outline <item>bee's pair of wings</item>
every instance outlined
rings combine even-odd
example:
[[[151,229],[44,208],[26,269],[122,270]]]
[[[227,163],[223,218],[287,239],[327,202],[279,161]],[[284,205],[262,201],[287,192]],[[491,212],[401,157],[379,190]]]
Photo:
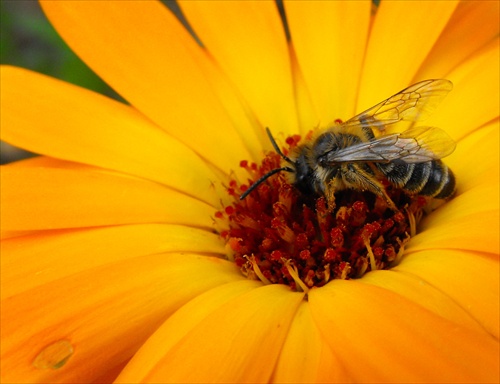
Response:
[[[420,163],[442,158],[450,154],[454,151],[456,144],[443,130],[433,127],[415,127],[400,133],[380,136],[370,141],[352,145],[337,151],[331,151],[324,154],[324,159],[328,162],[346,162],[361,161],[388,162],[400,159],[408,163]],[[437,106],[453,87],[450,81],[442,79],[421,81],[405,89],[384,101],[348,120],[340,125],[339,130],[347,132],[367,128],[375,128],[382,132],[385,130],[385,126],[403,120],[415,121],[426,118]]]

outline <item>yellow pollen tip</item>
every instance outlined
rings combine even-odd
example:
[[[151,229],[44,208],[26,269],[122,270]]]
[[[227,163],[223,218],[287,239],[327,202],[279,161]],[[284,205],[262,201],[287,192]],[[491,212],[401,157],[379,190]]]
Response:
[[[413,237],[415,236],[417,232],[416,227],[417,220],[415,216],[412,211],[411,211],[406,207],[405,206],[405,211],[407,212],[409,224],[410,226],[410,236]]]
[[[372,250],[369,239],[366,236],[362,235],[362,239],[364,243],[367,250],[370,262],[371,270],[377,270],[376,262],[375,257]]]
[[[263,283],[267,285],[271,284],[271,283],[263,274],[258,265],[254,256],[255,255],[250,255],[252,256],[245,256],[252,266],[252,268],[255,274]]]
[[[291,260],[282,258],[282,261],[287,269],[289,273],[295,282],[296,283],[297,291],[302,291],[306,293],[306,295],[309,291],[309,289],[300,278],[298,274],[298,272],[295,266],[293,265]]]

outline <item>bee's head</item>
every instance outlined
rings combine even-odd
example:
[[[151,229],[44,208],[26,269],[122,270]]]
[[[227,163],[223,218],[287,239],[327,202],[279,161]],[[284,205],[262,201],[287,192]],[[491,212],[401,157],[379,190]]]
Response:
[[[314,178],[314,171],[309,164],[306,154],[307,150],[306,148],[302,148],[297,158],[294,163],[294,179],[292,183],[300,192],[306,195],[312,194],[314,191],[312,187],[313,183],[312,182]]]

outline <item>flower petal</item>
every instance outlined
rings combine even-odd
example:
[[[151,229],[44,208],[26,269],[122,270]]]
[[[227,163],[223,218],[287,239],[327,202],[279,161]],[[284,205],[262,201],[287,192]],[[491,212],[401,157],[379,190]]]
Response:
[[[139,2],[135,1],[119,2],[96,1],[68,2],[41,1],[42,8],[56,29],[75,52],[105,81],[123,97],[160,127],[178,139],[224,172],[228,171],[228,164],[237,165],[241,159],[250,158],[243,142],[244,138],[238,135],[203,70],[209,60],[206,53],[194,40],[169,10],[158,1]]]
[[[1,180],[2,229],[7,231],[20,230],[32,230],[140,223],[154,222],[182,224],[208,228],[212,227],[213,208],[199,200],[157,184],[96,169],[87,171],[43,168],[6,167],[2,167]]]
[[[262,124],[276,131],[292,134],[298,132],[297,114],[295,105],[289,54],[284,29],[275,3],[266,1],[183,1],[179,3],[190,24],[208,51],[240,91]]]
[[[395,293],[403,297],[409,301],[415,303],[428,310],[438,316],[449,320],[456,323],[461,327],[466,327],[477,332],[484,332],[483,325],[476,320],[468,310],[460,305],[453,299],[434,285],[431,280],[425,280],[418,274],[410,273],[410,268],[404,268],[404,272],[401,274],[402,268],[394,267],[389,270],[382,270],[370,272],[363,276],[362,282],[368,284],[372,284]],[[441,271],[445,270],[446,266],[445,263],[440,267]],[[403,259],[402,264],[404,265],[406,261]],[[426,256],[426,260],[430,259]]]
[[[320,331],[354,382],[494,382],[499,380],[499,342],[485,332],[478,332],[466,327],[462,327],[430,312],[415,303],[388,290],[361,282],[336,280],[323,287],[309,292],[309,301],[313,317]]]
[[[71,169],[75,170],[78,169],[89,170],[94,169],[94,167],[79,163],[72,162],[48,157],[44,156],[38,156],[29,158],[14,162],[7,165],[12,168],[17,167],[45,167],[54,168]],[[19,231],[13,230],[7,230],[4,228],[0,228],[0,238],[2,240],[16,237],[28,235],[40,232],[35,230],[23,230]]]
[[[137,352],[134,358],[118,378],[115,382],[144,382],[145,377],[149,372],[157,364],[157,360],[162,358],[164,351],[170,348],[180,341],[188,334],[190,329],[195,327],[215,310],[230,301],[263,285],[255,280],[249,280],[243,279],[213,289],[204,293],[182,307],[166,321],[161,328],[159,328],[154,336],[149,339],[147,345]],[[168,334],[164,331],[168,327],[176,330]]]
[[[298,61],[315,106],[319,115],[319,119],[316,124],[324,125],[340,118],[345,120],[354,116],[356,99],[370,21],[371,1],[354,1],[350,2],[334,1],[286,1],[285,8],[290,31],[292,43],[297,53]],[[311,130],[315,126],[308,126],[306,130]]]
[[[500,65],[500,46],[496,44],[489,47],[489,49],[473,57],[463,63],[447,76],[454,84],[454,88],[439,107],[439,112],[434,114],[427,120],[425,125],[437,126],[447,131],[455,140],[459,140],[486,124],[498,118],[500,113],[500,75],[498,69]]]
[[[63,382],[91,382],[126,362],[163,321],[186,302],[212,288],[228,282],[242,280],[241,275],[232,263],[216,258],[185,253],[167,253],[133,257],[68,274],[58,279],[2,300],[2,354],[1,359],[2,379],[6,382]],[[72,348],[73,353],[62,367],[48,358],[64,347],[66,352]],[[95,252],[105,255],[106,249],[101,242],[101,249]],[[2,277],[2,286],[16,284],[15,280],[6,283]],[[89,255],[81,253],[78,257],[83,258]],[[44,351],[48,354],[40,355]]]
[[[416,79],[423,79],[440,77],[444,77],[463,61],[476,54],[478,50],[495,40],[498,42],[499,26],[500,26],[499,17],[500,13],[499,2],[495,1],[461,1],[458,5],[445,28],[416,75]]]
[[[393,270],[402,272],[411,276],[415,276],[422,281],[422,285],[428,284],[444,293],[455,303],[466,310],[488,333],[498,340],[499,336],[500,312],[500,298],[499,264],[498,255],[492,257],[472,251],[465,251],[440,249],[408,253],[400,264]]]
[[[447,203],[439,209],[435,216],[430,216],[420,224],[420,231],[418,235],[413,237],[407,250],[410,251],[424,249],[461,249],[496,254],[500,246],[499,234],[500,230],[498,219],[499,215],[498,200],[500,195],[498,187],[476,188],[465,195],[455,197],[453,201]]]
[[[375,16],[371,31],[364,63],[357,111],[362,111],[382,101],[381,95],[388,97],[410,84],[421,64],[426,58],[456,8],[458,1],[382,1]]]
[[[188,382],[198,383],[215,382],[267,382],[271,375],[291,322],[304,294],[290,291],[282,285],[270,285],[264,286],[252,280],[225,285],[201,295],[182,308],[165,322],[136,355],[117,381],[121,383],[140,382],[171,382],[175,383]],[[217,356],[218,365],[206,356]]]
[[[500,162],[500,149],[498,145],[500,141],[500,122],[496,120],[479,128],[458,142],[455,152],[444,160],[447,164],[455,173],[457,177],[457,186],[459,194],[463,194],[476,187],[482,185],[498,185]]]
[[[18,146],[40,153],[67,160],[89,164],[120,171],[159,182],[214,203],[218,201],[213,193],[209,191],[210,182],[216,180],[215,174],[209,170],[204,161],[183,144],[166,134],[132,108],[82,88],[22,69],[11,67],[1,67],[1,110],[2,139]]]
[[[351,381],[337,358],[322,336],[313,320],[309,304],[307,302],[303,302],[295,315],[283,347],[271,382],[278,383],[343,383]]]
[[[3,279],[5,283],[1,292],[3,299],[22,293],[80,271],[96,268],[144,255],[172,252],[193,252],[224,255],[225,251],[218,235],[201,229],[169,224],[140,224],[86,229],[45,231],[26,236],[6,240],[1,243],[1,253],[9,256],[2,259]]]
[[[63,160],[51,157],[45,156],[37,156],[25,159],[24,159],[7,164],[11,168],[21,167],[34,168],[47,168],[60,169],[75,170],[92,171],[96,170],[96,167],[86,164]]]
[[[309,133],[312,127],[317,127],[320,120],[319,119],[311,98],[311,94],[307,83],[306,83],[298,61],[296,53],[293,45],[289,45],[290,56],[293,80],[294,84],[295,98],[299,123],[299,131],[295,133],[305,135]]]

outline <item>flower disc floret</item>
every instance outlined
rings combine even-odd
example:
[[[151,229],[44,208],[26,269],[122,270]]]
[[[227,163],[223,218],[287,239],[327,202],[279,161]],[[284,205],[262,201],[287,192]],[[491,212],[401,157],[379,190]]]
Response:
[[[301,290],[321,286],[333,279],[346,279],[359,278],[369,271],[389,268],[398,261],[411,234],[415,233],[417,219],[421,218],[427,199],[416,196],[410,196],[382,180],[389,196],[398,207],[398,211],[391,210],[385,201],[369,192],[353,190],[338,191],[335,195],[335,207],[328,207],[325,197],[301,194],[282,172],[270,177],[241,201],[239,197],[251,184],[270,171],[279,167],[282,160],[279,154],[272,152],[266,155],[260,165],[243,160],[240,164],[249,174],[249,184],[240,184],[234,179],[230,181],[227,191],[234,201],[216,214],[216,218],[228,221],[229,229],[221,233],[236,264],[247,277],[261,280],[266,283],[287,284],[293,289]],[[282,149],[285,154],[300,143],[300,136],[294,135],[286,139],[287,148]]]

